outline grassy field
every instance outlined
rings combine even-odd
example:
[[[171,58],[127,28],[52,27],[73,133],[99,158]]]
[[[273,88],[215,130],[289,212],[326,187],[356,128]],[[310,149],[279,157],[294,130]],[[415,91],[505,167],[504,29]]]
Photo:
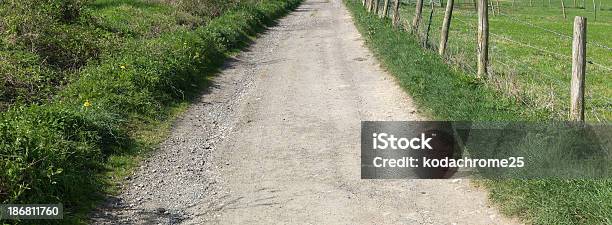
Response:
[[[0,203],[64,203],[66,220],[53,221],[67,224],[87,223],[87,212],[97,205],[105,194],[112,194],[116,189],[115,184],[123,179],[146,153],[164,138],[172,121],[208,83],[227,55],[245,46],[267,25],[299,4],[299,0],[177,0],[173,1],[135,0],[23,0],[19,1],[0,1]]]
[[[475,74],[468,69],[462,69],[461,65],[450,64],[434,52],[422,48],[422,42],[409,34],[392,27],[389,19],[383,20],[366,12],[361,5],[361,1],[353,0],[345,1],[352,13],[356,24],[367,44],[388,71],[398,78],[400,85],[412,96],[414,100],[432,119],[441,120],[494,121],[543,121],[553,119],[563,119],[565,115],[560,115],[551,109],[544,107],[528,107],[531,103],[508,94],[494,85],[475,79]],[[533,224],[612,224],[612,180],[576,180],[542,179],[540,180],[489,180],[476,183],[488,188],[492,201],[496,203],[504,213],[521,218],[525,222]],[[466,55],[475,54],[471,49],[470,52],[457,53]],[[523,57],[518,55],[512,59]],[[599,85],[610,85],[605,83]]]
[[[490,21],[490,71],[493,77],[490,84],[525,103],[526,106],[542,108],[552,112],[549,119],[567,118],[569,107],[569,85],[571,78],[572,33],[574,16],[586,16],[588,21],[587,40],[588,38],[587,52],[586,99],[586,119],[590,121],[607,122],[612,119],[612,41],[609,37],[612,29],[612,1],[607,0],[595,2],[604,6],[597,13],[597,20],[595,20],[591,1],[586,2],[587,8],[573,8],[573,2],[565,1],[567,18],[563,18],[559,0],[549,2],[534,1],[531,8],[528,1],[516,1],[513,7],[511,1],[500,1],[495,13],[489,11]],[[471,1],[456,1],[456,7],[453,13],[448,45],[448,60],[454,65],[474,74],[476,70],[476,53],[477,14]],[[429,35],[430,48],[437,49],[440,37],[440,31],[445,9],[435,5]],[[424,37],[432,6],[426,5],[423,10],[423,18],[419,27],[419,36]],[[414,15],[414,0],[411,5],[406,1],[401,7],[402,18],[411,20]]]

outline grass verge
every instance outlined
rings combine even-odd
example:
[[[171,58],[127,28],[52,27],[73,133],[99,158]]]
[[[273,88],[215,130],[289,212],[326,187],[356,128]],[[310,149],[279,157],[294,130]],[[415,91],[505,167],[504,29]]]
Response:
[[[566,9],[568,16],[564,19],[560,11],[560,1],[556,0],[543,5],[535,3],[533,7],[526,5],[519,6],[517,2],[500,0],[495,8],[497,12],[489,12],[489,73],[493,77],[488,82],[496,84],[497,88],[522,99],[526,106],[544,108],[551,111],[550,119],[567,117],[570,97],[572,39],[573,23],[574,16],[585,16],[588,21],[587,65],[585,103],[585,116],[587,121],[608,122],[612,117],[612,109],[609,103],[612,95],[612,83],[609,82],[612,62],[611,46],[612,39],[606,37],[612,27],[612,11],[605,8],[599,10],[595,20],[592,8],[583,9],[570,7]],[[472,54],[477,47],[476,39],[478,15],[473,6],[455,2],[445,59],[471,73],[476,73],[476,54]],[[428,40],[428,48],[437,50],[445,9],[437,6],[433,10]],[[419,24],[419,35],[425,38],[431,10],[429,6],[423,8],[423,18]],[[415,4],[413,0],[411,3],[406,2],[400,6],[401,18],[413,18],[415,14]],[[603,5],[610,5],[612,1],[604,0]]]
[[[100,62],[88,64],[77,71],[78,75],[68,82],[48,103],[16,105],[0,115],[0,203],[64,203],[66,216],[64,221],[45,221],[52,223],[87,223],[87,214],[105,195],[114,191],[114,183],[124,177],[145,153],[164,138],[175,115],[181,112],[193,97],[206,87],[210,77],[222,63],[227,54],[247,45],[251,38],[269,24],[299,4],[301,0],[266,0],[240,5],[207,22],[205,26],[188,29],[182,29],[161,33],[151,38],[130,38],[123,43],[120,49],[100,58]]]
[[[383,20],[372,14],[367,13],[361,5],[361,1],[345,0],[347,6],[351,12],[355,23],[366,43],[387,70],[396,77],[399,83],[430,118],[441,120],[496,121],[543,121],[550,117],[551,111],[526,107],[517,99],[499,92],[460,70],[448,65],[435,53],[422,49],[420,43],[409,34],[393,28],[389,20]],[[563,180],[543,179],[541,180],[487,180],[480,183],[489,189],[491,199],[508,215],[520,217],[526,222],[534,224],[612,224],[612,180]]]

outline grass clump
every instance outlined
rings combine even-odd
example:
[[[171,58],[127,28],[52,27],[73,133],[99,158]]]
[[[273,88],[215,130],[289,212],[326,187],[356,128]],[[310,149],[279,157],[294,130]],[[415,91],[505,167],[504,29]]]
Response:
[[[99,28],[119,35],[123,37],[142,38],[152,38],[157,37],[164,33],[172,32],[182,30],[191,30],[199,26],[203,25],[201,18],[197,16],[178,9],[171,5],[145,1],[113,0],[98,0],[89,5],[91,15],[95,23]]]
[[[70,208],[90,196],[88,190],[95,190],[97,183],[93,180],[103,158],[103,153],[114,146],[113,136],[120,135],[115,129],[108,126],[103,117],[85,109],[77,109],[59,104],[55,105],[26,107],[10,111],[0,116],[0,150],[2,157],[0,168],[0,197],[3,203],[14,202],[32,203],[43,202],[63,202]]]
[[[346,4],[352,13],[356,25],[370,48],[390,73],[397,77],[399,83],[413,98],[418,105],[432,118],[440,120],[475,121],[545,121],[553,117],[554,112],[545,108],[537,108],[527,107],[524,102],[514,96],[508,95],[474,78],[458,68],[448,65],[435,53],[422,49],[422,43],[407,33],[392,27],[391,21],[379,19],[376,15],[367,13],[359,1],[345,0]],[[488,180],[479,183],[488,187],[492,201],[498,204],[504,213],[520,217],[526,222],[534,224],[612,224],[612,185],[610,179],[568,180],[558,179],[508,180]]]
[[[11,105],[17,102],[40,102],[46,100],[47,96],[55,92],[58,85],[63,82],[57,72],[43,65],[41,65],[42,61],[39,55],[30,52],[13,50],[5,51],[0,51],[0,88],[0,111],[4,111]]]
[[[76,68],[85,64],[88,60],[97,56],[100,51],[99,46],[103,46],[97,41],[101,39],[101,35],[95,30],[88,29],[86,25],[86,15],[81,15],[84,11],[85,1],[77,0],[26,0],[22,1],[7,1],[0,3],[0,14],[3,18],[4,30],[3,38],[13,49],[31,52],[37,54],[50,65],[62,68]]]

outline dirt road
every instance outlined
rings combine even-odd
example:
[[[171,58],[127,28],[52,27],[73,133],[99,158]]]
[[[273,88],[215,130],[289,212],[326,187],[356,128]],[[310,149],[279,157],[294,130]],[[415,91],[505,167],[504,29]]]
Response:
[[[392,77],[383,70],[365,46],[341,0],[306,0],[300,7],[262,35],[250,48],[228,62],[212,88],[206,93],[175,123],[171,137],[162,144],[157,152],[142,165],[126,186],[123,194],[111,200],[93,216],[94,223],[103,224],[111,223],[212,224],[482,224],[510,224],[515,222],[501,217],[495,209],[488,206],[486,193],[472,187],[467,180],[360,180],[360,120],[420,120],[425,119]]]

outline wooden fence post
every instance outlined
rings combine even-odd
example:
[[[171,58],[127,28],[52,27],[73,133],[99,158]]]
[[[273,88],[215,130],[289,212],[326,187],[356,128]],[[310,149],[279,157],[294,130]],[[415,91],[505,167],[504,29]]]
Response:
[[[601,1],[602,0],[599,0],[598,3],[598,9],[601,11],[602,6]]]
[[[366,4],[367,0],[362,0],[362,5],[365,6],[366,6]]]
[[[428,45],[428,43],[429,33],[433,17],[434,9],[434,2],[432,1],[430,2],[431,6],[431,9],[429,17],[428,24],[426,31],[426,33],[423,45],[426,49]]]
[[[500,4],[499,0],[496,0],[496,4],[497,14],[501,14]]]
[[[373,8],[374,4],[373,4],[375,0],[369,0],[368,11],[368,12],[372,12],[373,10]]]
[[[439,55],[444,56],[448,38],[449,28],[451,23],[451,19],[453,10],[454,0],[448,0],[447,3],[443,24],[441,32],[440,42],[439,49]]]
[[[422,12],[423,0],[417,0],[415,11],[415,15],[413,19],[412,26],[412,32],[415,33],[419,30],[418,29],[420,22],[422,14]]]
[[[478,65],[477,78],[481,78],[486,75],[487,75],[488,55],[489,28],[488,23],[488,0],[479,0],[478,11],[478,37],[477,35],[478,47],[477,51]]]
[[[597,21],[597,6],[595,0],[591,1],[593,2],[594,16],[594,20]]]
[[[587,21],[585,17],[576,16],[574,22],[572,58],[572,69],[571,92],[571,97],[570,120],[575,121],[584,121],[584,97],[586,61],[586,33]]]
[[[389,0],[385,0],[384,3],[383,13],[382,17],[385,18],[388,16],[389,2]]]
[[[566,15],[565,11],[564,0],[561,0],[562,13],[565,20],[567,18]]]
[[[400,15],[399,11],[400,9],[400,0],[395,0],[394,5],[393,19],[392,23],[394,27],[397,27],[399,25]]]
[[[374,14],[378,15],[378,6],[379,4],[377,3],[380,3],[380,0],[374,0]]]

